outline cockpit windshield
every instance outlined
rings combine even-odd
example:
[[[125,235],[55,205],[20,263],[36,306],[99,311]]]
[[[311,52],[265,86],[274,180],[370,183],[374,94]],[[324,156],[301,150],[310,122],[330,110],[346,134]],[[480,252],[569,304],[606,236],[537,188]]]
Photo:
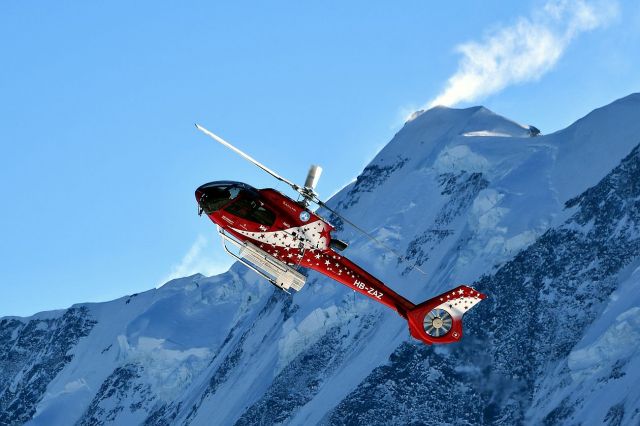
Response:
[[[199,200],[199,204],[203,211],[208,215],[218,210],[223,207],[238,196],[241,190],[239,187],[231,185],[229,186],[213,186],[201,189],[201,195]]]
[[[275,213],[265,207],[259,197],[258,191],[254,188],[244,183],[232,181],[217,181],[203,185],[196,190],[196,195],[201,211],[208,215],[224,208],[225,211],[242,219],[266,226],[271,227],[275,221]]]

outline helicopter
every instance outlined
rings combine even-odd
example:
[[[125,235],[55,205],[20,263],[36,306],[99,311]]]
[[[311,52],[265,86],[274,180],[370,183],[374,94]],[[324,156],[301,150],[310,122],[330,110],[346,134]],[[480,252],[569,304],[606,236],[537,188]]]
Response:
[[[445,344],[459,341],[463,335],[462,318],[466,312],[487,296],[466,285],[462,285],[416,305],[390,288],[365,270],[341,254],[349,245],[331,235],[334,228],[328,221],[310,208],[311,203],[324,209],[387,249],[397,253],[322,201],[315,190],[322,171],[321,166],[311,165],[303,186],[296,184],[273,171],[219,136],[196,123],[197,129],[266,172],[279,181],[285,183],[298,193],[301,199],[297,201],[272,188],[257,189],[245,183],[233,181],[214,181],[202,185],[195,190],[199,216],[205,214],[216,226],[226,252],[238,261],[278,288],[288,293],[292,290],[301,291],[306,281],[306,276],[300,272],[301,268],[314,270],[395,311],[407,321],[411,336],[427,344]]]

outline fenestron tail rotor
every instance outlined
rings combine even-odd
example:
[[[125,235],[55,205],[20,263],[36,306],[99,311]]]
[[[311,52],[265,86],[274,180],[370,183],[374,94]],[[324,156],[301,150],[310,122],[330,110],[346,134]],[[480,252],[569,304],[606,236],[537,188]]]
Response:
[[[450,313],[443,309],[436,308],[431,311],[425,316],[424,321],[424,328],[427,334],[433,337],[438,337],[446,335],[450,331],[452,327],[452,319]]]

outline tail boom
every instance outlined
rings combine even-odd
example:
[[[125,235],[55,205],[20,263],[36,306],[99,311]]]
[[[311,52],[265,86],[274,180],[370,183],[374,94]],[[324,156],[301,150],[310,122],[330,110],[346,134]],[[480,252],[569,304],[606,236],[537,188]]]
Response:
[[[330,250],[323,252],[323,258],[318,254],[316,262],[309,262],[303,259],[302,265],[318,271],[362,294],[394,310],[408,322],[410,332],[413,337],[427,344],[443,344],[457,342],[462,338],[462,318],[465,313],[487,296],[470,287],[462,285],[417,305],[397,293],[363,269],[348,259]]]
[[[404,318],[407,318],[407,312],[416,307],[414,304],[388,287],[381,281],[376,278],[347,258],[340,255],[331,250],[328,250],[323,253],[324,257],[318,256],[319,261],[306,263],[303,258],[302,265],[318,271],[340,283],[394,310]]]

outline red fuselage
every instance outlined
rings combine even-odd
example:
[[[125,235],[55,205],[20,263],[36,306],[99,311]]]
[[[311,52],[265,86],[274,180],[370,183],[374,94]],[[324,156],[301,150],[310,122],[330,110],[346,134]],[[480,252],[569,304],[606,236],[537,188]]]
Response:
[[[244,183],[228,181],[218,181],[203,185],[197,189],[195,195],[201,210],[217,225],[242,243],[249,242],[280,261],[291,266],[299,266],[315,270],[392,309],[408,321],[409,329],[412,336],[428,344],[457,342],[462,336],[462,315],[486,296],[471,288],[463,285],[417,305],[395,292],[379,280],[331,248],[331,234],[333,227],[324,219],[307,209],[305,205],[297,202],[273,189],[256,189]]]
[[[406,312],[416,306],[392,290],[370,274],[330,247],[332,227],[329,223],[299,203],[273,189],[264,189],[258,190],[241,183],[222,181],[204,185],[196,190],[196,198],[206,214],[216,224],[242,242],[249,241],[282,262],[315,270],[393,309],[406,318]],[[228,202],[222,200],[210,209],[206,205],[207,191],[214,192],[224,187],[226,191],[239,189],[237,194],[229,194]],[[227,195],[223,191],[219,197]]]

